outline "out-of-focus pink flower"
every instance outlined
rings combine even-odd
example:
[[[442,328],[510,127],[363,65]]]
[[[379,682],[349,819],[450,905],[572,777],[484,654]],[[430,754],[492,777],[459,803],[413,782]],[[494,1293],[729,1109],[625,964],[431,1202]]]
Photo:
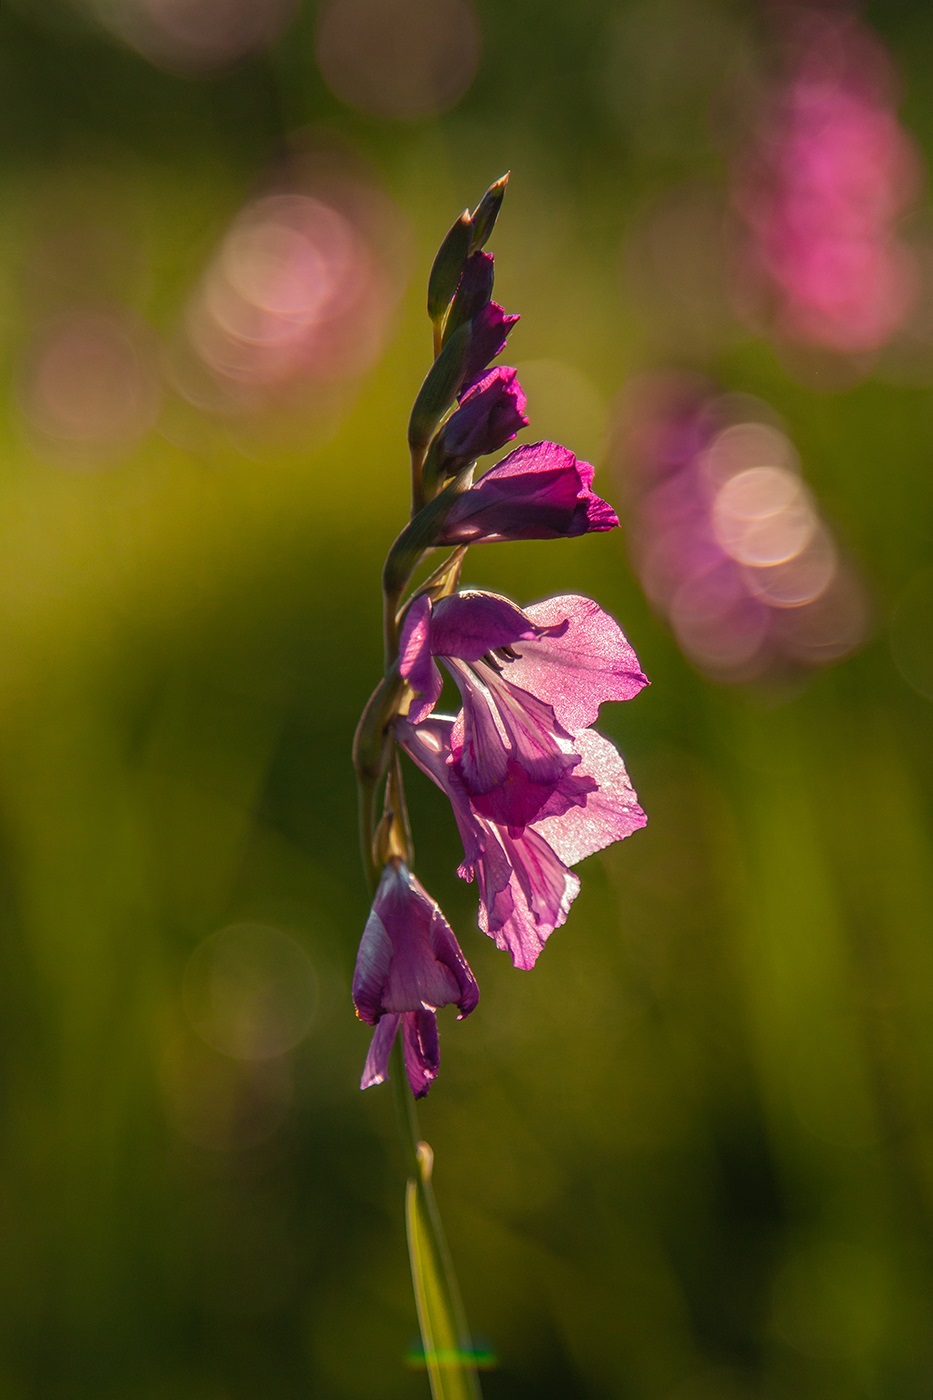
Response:
[[[530,970],[553,930],[563,924],[580,888],[580,879],[570,868],[588,855],[630,835],[647,822],[614,745],[589,728],[573,736],[578,762],[570,777],[559,784],[534,820],[521,827],[498,822],[480,812],[463,782],[456,758],[456,720],[434,716],[417,725],[400,720],[396,733],[404,750],[450,799],[464,848],[464,858],[458,872],[462,878],[479,884],[479,927],[511,956],[516,967]]]
[[[362,179],[326,169],[320,175],[312,168],[307,179],[296,169],[294,187],[280,189],[251,201],[233,218],[186,311],[187,342],[195,361],[221,392],[213,396],[223,408],[259,407],[271,396],[317,389],[324,394],[368,369],[381,353],[395,296],[392,271],[384,250],[396,240],[397,214],[385,197]],[[197,378],[190,375],[196,388],[188,395],[198,400]],[[182,391],[189,389],[182,374]]]
[[[683,651],[704,672],[718,680],[749,681],[831,662],[855,649],[866,634],[866,607],[861,587],[840,554],[801,475],[792,444],[761,403],[718,394],[705,382],[683,376],[656,376],[633,386],[624,412],[619,461],[629,499],[629,546],[648,599],[667,617]]]
[[[756,314],[769,316],[779,334],[790,340],[851,354],[877,351],[901,327],[915,299],[918,279],[914,257],[898,235],[897,222],[917,193],[922,168],[914,144],[896,120],[891,63],[879,40],[850,13],[793,10],[784,30],[789,72],[770,97],[765,117],[737,169],[733,198],[746,234],[742,242],[742,281]]]
[[[37,445],[63,463],[85,466],[107,462],[134,447],[159,416],[161,395],[158,377],[157,345],[153,333],[121,307],[75,307],[41,325],[24,360],[21,387],[22,411],[36,435]]]
[[[396,1036],[401,1028],[405,1063],[410,1086],[417,1098],[425,1095],[438,1071],[439,1055],[436,1012],[439,1007],[455,1003],[462,1018],[476,1007],[480,995],[475,979],[442,912],[401,860],[393,860],[385,867],[361,941],[353,981],[352,994],[358,1017],[375,1028],[360,1087],[365,1088],[384,1081],[388,1074],[388,1058]]]

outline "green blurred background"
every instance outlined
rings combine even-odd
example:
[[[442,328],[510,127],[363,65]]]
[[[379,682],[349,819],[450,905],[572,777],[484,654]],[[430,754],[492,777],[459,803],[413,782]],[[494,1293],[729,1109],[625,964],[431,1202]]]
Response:
[[[597,487],[622,508],[626,484],[609,448],[620,390],[645,369],[689,365],[774,406],[801,455],[805,476],[871,596],[872,631],[856,655],[781,687],[715,685],[686,662],[631,573],[624,534],[473,551],[466,578],[528,602],[555,590],[590,592],[622,622],[654,684],[631,705],[606,707],[600,727],[622,747],[650,823],[631,840],[585,862],[581,896],[532,975],[520,974],[476,930],[473,892],[455,879],[456,830],[439,794],[411,782],[419,874],[456,927],[484,994],[469,1023],[442,1017],[443,1070],[421,1113],[472,1328],[497,1356],[487,1396],[723,1400],[928,1396],[933,1379],[933,951],[930,852],[933,354],[924,338],[852,370],[798,363],[730,311],[714,227],[746,106],[769,59],[765,9],[711,0],[483,0],[394,5],[396,48],[359,4],[4,0],[0,9],[0,352],[4,373],[0,491],[0,1020],[2,1024],[0,1388],[4,1396],[214,1400],[425,1396],[428,1382],[404,1363],[416,1335],[402,1223],[403,1165],[390,1090],[357,1091],[369,1033],[354,1019],[348,988],[368,901],[357,853],[350,737],[380,667],[378,568],[407,509],[406,418],[431,350],[422,293],[434,248],[453,217],[507,167],[513,179],[495,240],[498,297],[524,318],[509,347],[529,398],[530,440],[552,436],[598,464]],[[223,334],[249,297],[237,248],[277,258],[240,212],[285,190],[328,205],[363,268],[317,349],[289,343],[267,371],[265,331],[241,338],[249,362],[225,369]],[[902,121],[933,154],[933,10],[902,0],[868,8],[903,78]],[[914,216],[921,246],[929,218],[921,195]],[[346,312],[358,340],[334,347]]]

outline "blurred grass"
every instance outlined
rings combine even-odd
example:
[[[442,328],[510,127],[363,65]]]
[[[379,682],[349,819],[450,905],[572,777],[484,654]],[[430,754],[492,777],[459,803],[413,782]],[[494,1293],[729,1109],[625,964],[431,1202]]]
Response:
[[[553,435],[600,460],[604,492],[619,500],[604,448],[614,395],[630,373],[678,351],[623,294],[621,240],[638,205],[669,180],[716,167],[702,112],[732,59],[672,91],[692,58],[645,6],[481,8],[487,55],[475,88],[449,116],[404,127],[344,112],[315,76],[307,6],[290,45],[224,79],[174,80],[71,20],[57,25],[21,0],[0,19],[7,102],[0,229],[0,355],[7,383],[0,469],[0,903],[3,914],[0,1388],[5,1396],[197,1400],[424,1395],[425,1379],[402,1364],[415,1332],[402,1225],[402,1166],[389,1094],[355,1089],[368,1035],[353,1019],[348,986],[367,901],[357,859],[349,739],[379,664],[378,566],[405,508],[404,422],[428,355],[421,289],[433,247],[455,212],[510,164],[514,179],[496,241],[501,299],[524,314],[512,348],[527,376],[533,437]],[[455,831],[438,793],[412,792],[420,875],[455,922],[484,994],[469,1023],[443,1022],[443,1073],[422,1114],[437,1160],[435,1179],[473,1327],[500,1360],[483,1382],[488,1397],[625,1397],[629,1400],[828,1400],[927,1393],[930,1384],[933,1185],[930,708],[894,667],[885,636],[892,607],[930,557],[931,387],[873,380],[833,394],[799,384],[770,349],[741,336],[718,347],[709,364],[728,388],[761,394],[782,412],[811,481],[874,591],[875,635],[860,655],[784,695],[730,694],[696,677],[639,595],[618,537],[473,552],[467,580],[529,600],[555,589],[591,592],[624,623],[654,684],[635,704],[606,712],[601,725],[622,747],[651,822],[635,839],[586,862],[581,897],[532,976],[521,976],[476,932],[474,895],[454,877]],[[35,236],[90,180],[96,217],[137,248],[137,271],[115,276],[119,296],[169,337],[205,258],[282,137],[281,123],[326,122],[368,158],[411,222],[410,282],[388,350],[334,429],[292,415],[284,432],[185,419],[98,471],[47,461],[23,422],[19,386],[25,349],[48,306],[27,276]],[[279,926],[300,940],[318,977],[318,1008],[308,1039],[276,1070],[239,1065],[202,1044],[185,1020],[179,993],[188,956],[210,933],[244,919]],[[925,6],[874,14],[913,75],[933,41]],[[649,58],[662,43],[673,78],[613,107],[603,95]],[[703,5],[713,32],[753,33],[752,7]],[[933,106],[914,80],[908,107],[927,134]]]

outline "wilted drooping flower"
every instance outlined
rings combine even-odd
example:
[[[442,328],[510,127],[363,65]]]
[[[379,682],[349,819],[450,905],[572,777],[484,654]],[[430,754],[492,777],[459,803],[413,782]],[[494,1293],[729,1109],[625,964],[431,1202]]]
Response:
[[[656,377],[634,385],[625,410],[619,460],[631,501],[630,544],[634,562],[649,600],[667,616],[683,651],[704,672],[718,680],[749,681],[831,662],[853,650],[865,637],[866,611],[862,591],[850,567],[845,563],[800,473],[796,453],[783,430],[762,404],[737,396],[719,396],[707,383],[687,377]]]
[[[741,157],[733,198],[745,229],[743,278],[756,315],[765,314],[786,339],[849,354],[875,351],[885,344],[902,324],[916,296],[917,274],[913,256],[898,234],[896,222],[917,195],[921,166],[913,143],[898,123],[894,103],[892,66],[878,39],[853,16],[842,10],[791,10],[783,32],[790,72],[774,90],[755,139]]]
[[[493,820],[480,811],[463,782],[456,755],[458,721],[434,716],[416,725],[400,720],[397,733],[405,751],[450,799],[464,849],[464,858],[457,873],[466,880],[476,879],[479,891],[479,925],[501,949],[508,950],[516,967],[530,970],[553,930],[563,924],[581,883],[570,868],[587,856],[643,827],[647,821],[632,788],[622,760],[610,741],[588,728],[573,737],[576,763],[570,775],[554,787],[549,798],[532,821],[520,827]]]
[[[478,987],[454,935],[439,908],[401,859],[386,864],[359,947],[352,992],[358,1017],[375,1028],[361,1083],[363,1088],[383,1082],[388,1076],[388,1059],[396,1036],[401,1030],[406,1071],[414,1096],[423,1097],[438,1072],[439,1056],[436,1009],[454,1003],[461,1017],[468,1015],[479,1001]]]

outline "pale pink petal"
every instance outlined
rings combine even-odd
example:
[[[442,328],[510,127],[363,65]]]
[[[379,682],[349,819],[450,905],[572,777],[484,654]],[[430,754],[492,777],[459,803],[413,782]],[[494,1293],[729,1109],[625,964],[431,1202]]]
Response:
[[[595,779],[595,789],[586,798],[583,804],[570,807],[558,815],[546,815],[535,822],[535,828],[565,864],[574,865],[592,853],[628,836],[645,825],[648,820],[637,800],[622,759],[612,744],[600,734],[588,729],[574,736],[583,760],[573,777]]]
[[[504,673],[510,683],[532,692],[552,707],[559,724],[574,733],[595,721],[601,703],[608,700],[623,701],[631,699],[648,683],[634,652],[617,623],[591,599],[578,595],[564,595],[527,607],[526,616],[543,632],[533,641],[518,641],[512,645],[517,658],[507,663]]]

